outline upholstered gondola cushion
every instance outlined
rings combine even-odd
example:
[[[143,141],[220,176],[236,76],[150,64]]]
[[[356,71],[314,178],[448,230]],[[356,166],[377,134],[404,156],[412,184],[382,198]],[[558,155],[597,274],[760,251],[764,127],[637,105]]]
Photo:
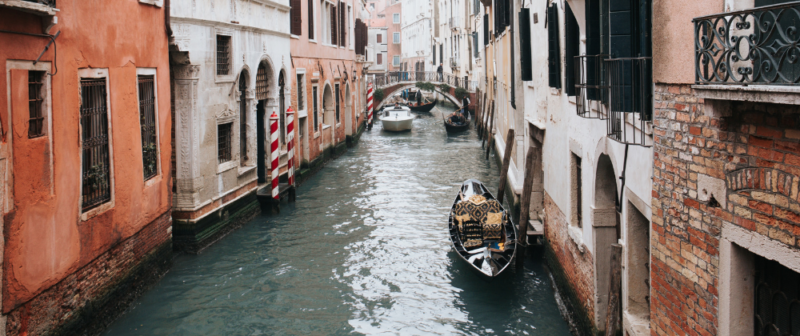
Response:
[[[482,226],[483,239],[489,239],[498,240],[502,238],[502,220],[503,212],[488,212],[486,219]]]

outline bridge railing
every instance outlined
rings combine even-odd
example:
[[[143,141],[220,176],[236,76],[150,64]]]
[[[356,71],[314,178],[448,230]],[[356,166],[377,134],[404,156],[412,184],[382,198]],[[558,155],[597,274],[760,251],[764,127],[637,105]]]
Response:
[[[374,85],[380,88],[400,83],[409,82],[430,82],[436,84],[446,84],[452,87],[467,89],[467,91],[474,92],[478,85],[478,81],[470,81],[454,75],[429,71],[397,71],[395,72],[388,72],[380,74],[375,74],[375,78]]]

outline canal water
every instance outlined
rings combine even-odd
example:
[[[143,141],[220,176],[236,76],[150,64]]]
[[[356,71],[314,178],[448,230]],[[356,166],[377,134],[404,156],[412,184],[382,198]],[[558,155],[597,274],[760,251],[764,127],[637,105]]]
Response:
[[[364,133],[358,145],[330,163],[298,189],[296,203],[283,206],[279,216],[260,216],[198,255],[178,255],[170,272],[111,326],[106,335],[328,335],[359,334],[416,335],[569,335],[569,329],[557,306],[552,283],[540,255],[526,261],[525,266],[492,283],[481,280],[467,268],[452,250],[447,231],[448,211],[462,181],[476,177],[495,191],[499,182],[499,169],[494,160],[486,160],[474,129],[459,135],[449,135],[444,131],[442,115],[455,109],[441,104],[430,113],[417,114],[412,133],[384,133],[377,119],[373,129]]]

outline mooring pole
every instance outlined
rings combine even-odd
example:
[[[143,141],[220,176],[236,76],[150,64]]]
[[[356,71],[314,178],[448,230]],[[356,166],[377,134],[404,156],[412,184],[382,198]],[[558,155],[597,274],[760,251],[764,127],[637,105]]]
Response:
[[[500,182],[497,199],[501,205],[504,199],[505,189],[512,151],[514,146],[515,129],[509,129],[507,135],[505,146],[502,169],[501,170]]]
[[[294,161],[294,115],[295,113],[291,106],[286,110],[286,122],[288,160],[288,175],[289,195],[288,202],[295,202],[296,198],[295,186]]]
[[[519,246],[517,258],[517,266],[520,267],[523,265],[525,257],[525,251],[528,245],[527,236],[530,207],[530,202],[534,179],[536,156],[536,147],[532,144],[528,151],[523,171],[525,172],[524,178],[523,189],[521,199],[520,216],[518,226],[518,232],[517,243]]]
[[[622,247],[618,244],[613,244],[610,246],[611,252],[611,264],[609,278],[610,278],[607,311],[605,336],[612,336],[616,335],[617,325],[619,322],[619,312],[621,277],[621,263]]]
[[[494,124],[494,120],[495,110],[494,101],[492,111],[488,125],[487,134],[488,138],[486,150],[486,159],[488,159],[493,145],[494,139],[494,130],[493,132]]]

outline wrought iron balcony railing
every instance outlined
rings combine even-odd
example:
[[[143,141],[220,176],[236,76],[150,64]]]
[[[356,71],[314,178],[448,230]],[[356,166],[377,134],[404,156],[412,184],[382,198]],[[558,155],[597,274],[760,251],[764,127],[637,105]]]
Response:
[[[576,101],[577,107],[577,114],[584,118],[605,120],[608,116],[609,85],[605,77],[605,61],[609,55],[601,54],[599,55],[584,55],[575,57],[575,85],[577,93]]]
[[[800,81],[800,50],[798,46],[800,23],[800,0],[795,2],[700,17],[693,19],[694,25],[696,84],[706,84],[789,85],[798,85]]]
[[[652,145],[651,132],[651,125],[647,122],[652,120],[653,104],[652,57],[634,57],[632,58],[617,58],[604,60],[609,93],[608,102],[607,134],[610,138],[622,143],[644,146],[648,147]]]

